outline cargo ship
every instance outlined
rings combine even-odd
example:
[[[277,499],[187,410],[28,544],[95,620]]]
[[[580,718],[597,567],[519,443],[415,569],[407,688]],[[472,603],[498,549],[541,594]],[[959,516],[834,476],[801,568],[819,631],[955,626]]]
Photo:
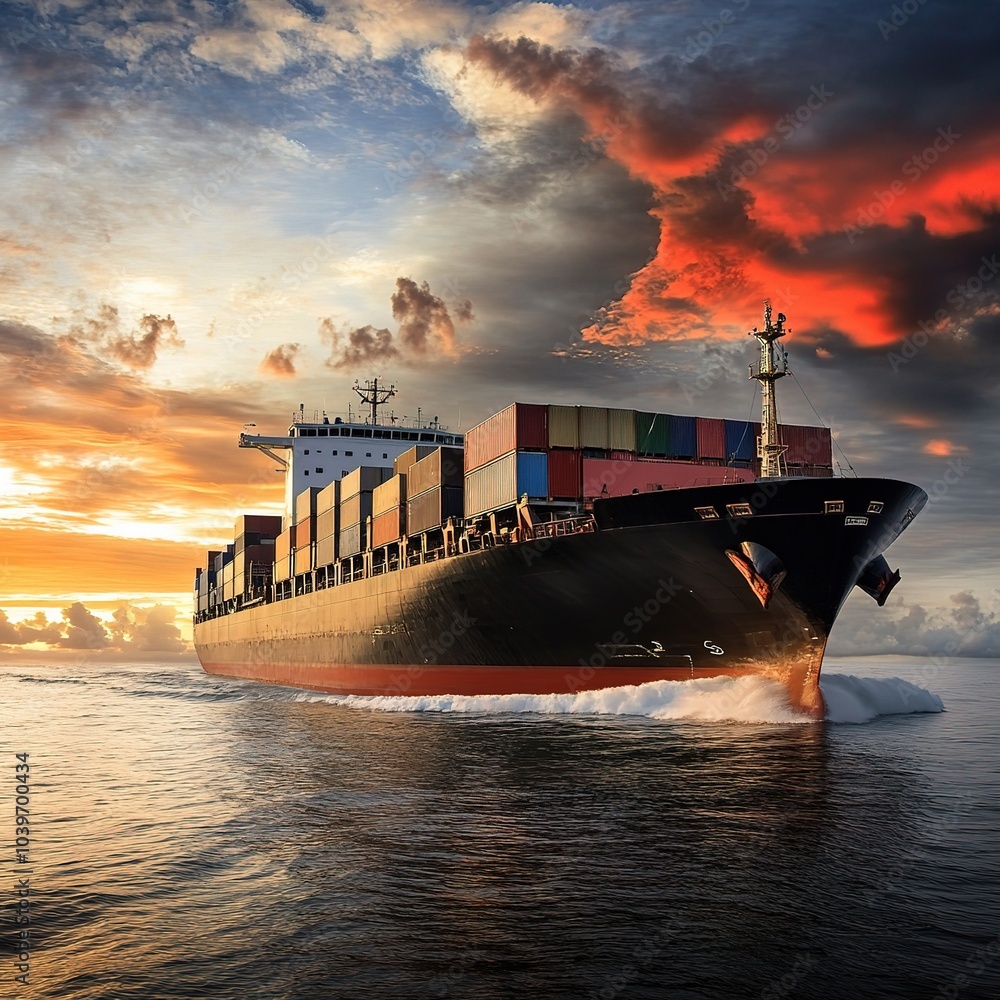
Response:
[[[882,554],[927,502],[923,489],[894,479],[835,477],[829,429],[778,423],[774,384],[788,372],[783,314],[774,321],[768,304],[762,331],[754,327],[761,358],[749,376],[761,383],[761,423],[601,407],[514,403],[461,435],[433,421],[379,418],[396,389],[372,380],[353,388],[368,409],[364,417],[295,413],[285,436],[242,432],[238,445],[263,451],[285,474],[285,515],[241,515],[232,541],[196,571],[194,640],[206,672],[344,695],[421,695],[546,694],[718,676],[761,675],[784,683],[793,706],[820,718],[824,711],[818,680],[827,639],[842,604],[856,585],[882,606],[899,579]]]

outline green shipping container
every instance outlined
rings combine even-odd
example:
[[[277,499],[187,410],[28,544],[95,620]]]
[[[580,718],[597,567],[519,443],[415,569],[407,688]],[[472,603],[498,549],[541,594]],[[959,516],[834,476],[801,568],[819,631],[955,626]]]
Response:
[[[670,454],[669,439],[669,423],[667,415],[638,411],[635,413],[636,433],[636,453],[643,456],[660,457]]]

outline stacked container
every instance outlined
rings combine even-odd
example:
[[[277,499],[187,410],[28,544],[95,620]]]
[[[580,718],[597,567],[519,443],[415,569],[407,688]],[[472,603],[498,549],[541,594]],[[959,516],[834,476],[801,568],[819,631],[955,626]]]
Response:
[[[315,561],[317,567],[327,566],[336,562],[338,555],[339,502],[341,487],[340,481],[334,481],[319,492],[316,502],[316,550]]]
[[[393,468],[394,474],[408,475],[412,465],[429,455],[436,450],[436,446],[430,445],[415,445],[394,459]]]
[[[464,454],[461,448],[442,447],[416,462],[410,468],[407,478],[407,504],[406,527],[409,535],[416,535],[441,526],[450,517],[463,517]]]
[[[309,487],[297,496],[295,508],[295,523],[292,541],[293,551],[293,570],[295,575],[309,572],[314,567],[314,542],[316,538],[316,525],[317,505],[320,488]]]
[[[715,464],[724,463],[727,457],[726,448],[725,420],[714,418],[697,417],[696,422],[697,454],[698,460]]]
[[[638,455],[652,457],[665,457],[670,453],[668,419],[667,415],[638,411],[635,413],[636,435],[636,451]]]
[[[372,515],[372,491],[393,474],[388,468],[359,466],[342,479],[339,508],[340,520],[338,535],[338,557],[342,559],[362,552],[367,546],[367,521]]]
[[[279,534],[275,540],[274,551],[274,569],[273,578],[276,583],[286,581],[291,577],[293,568],[291,560],[293,527],[289,527]]]
[[[406,530],[406,506],[407,474],[396,474],[373,490],[372,499],[372,548],[378,548],[401,539]]]
[[[545,452],[511,452],[501,458],[467,474],[465,481],[465,517],[473,517],[492,510],[514,505],[525,495],[530,500],[545,500],[549,497],[548,456]]]
[[[782,441],[787,447],[785,459],[790,471],[817,468],[821,469],[832,468],[832,443],[830,429],[822,427],[805,427],[790,425],[782,425],[780,432]]]

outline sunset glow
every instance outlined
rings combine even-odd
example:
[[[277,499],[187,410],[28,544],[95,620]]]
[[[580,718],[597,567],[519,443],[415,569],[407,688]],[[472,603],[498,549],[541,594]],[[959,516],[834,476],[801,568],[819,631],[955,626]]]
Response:
[[[933,486],[947,461],[967,463],[908,551],[936,572],[910,575],[929,601],[955,556],[945,539],[978,536],[995,474],[980,457],[997,453],[1000,350],[1000,137],[995,111],[993,31],[941,53],[930,73],[925,53],[970,18],[928,5],[901,30],[884,39],[870,7],[745,9],[706,35],[707,7],[536,3],[469,6],[414,0],[391,17],[370,0],[327,8],[275,0],[160,8],[148,19],[101,0],[86,4],[10,4],[0,17],[8,135],[2,146],[4,314],[0,319],[0,605],[16,623],[18,602],[35,601],[66,640],[73,595],[99,596],[96,613],[169,604],[186,621],[192,572],[207,549],[228,541],[239,512],[281,512],[282,478],[268,458],[235,446],[244,423],[280,434],[296,409],[347,415],[353,379],[379,374],[400,383],[397,416],[433,415],[462,431],[516,398],[743,417],[756,405],[745,373],[764,298],[788,316],[791,370],[779,404],[790,423],[828,422],[848,464]],[[963,571],[988,593],[995,569],[982,550]]]

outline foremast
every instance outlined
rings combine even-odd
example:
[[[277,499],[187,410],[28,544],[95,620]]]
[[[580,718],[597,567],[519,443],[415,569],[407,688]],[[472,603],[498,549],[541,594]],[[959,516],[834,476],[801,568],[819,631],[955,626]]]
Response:
[[[750,366],[750,378],[758,380],[762,388],[762,410],[761,433],[758,439],[758,456],[761,462],[760,478],[775,478],[785,475],[785,464],[784,455],[786,448],[780,441],[775,389],[776,380],[787,375],[787,354],[776,342],[788,332],[784,329],[785,315],[779,311],[776,324],[771,323],[772,311],[770,302],[765,300],[764,316],[765,327],[762,332],[755,327],[748,335],[755,336],[760,346],[760,359],[757,372]]]

